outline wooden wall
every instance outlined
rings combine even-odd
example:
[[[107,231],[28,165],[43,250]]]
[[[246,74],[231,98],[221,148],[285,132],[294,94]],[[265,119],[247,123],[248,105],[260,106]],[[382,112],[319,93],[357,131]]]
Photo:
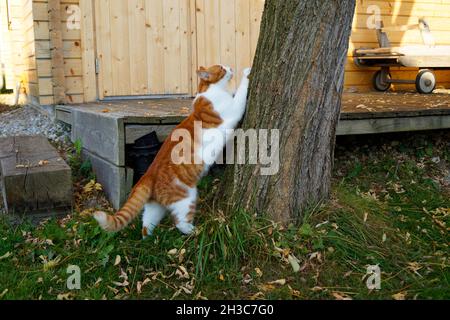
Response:
[[[72,19],[74,12],[69,10],[71,5],[78,5],[79,0],[61,0],[60,5],[60,20],[62,35],[62,43],[64,63],[65,90],[67,103],[79,103],[83,102],[83,89],[81,59],[81,33],[79,28],[72,29],[68,27],[68,21],[77,23],[78,19]],[[52,69],[50,45],[49,18],[49,12],[48,0],[33,0],[34,21],[36,42],[36,59],[38,68],[39,90],[39,96],[40,104],[46,105],[54,103],[54,91],[52,79]]]
[[[196,22],[197,28],[198,65],[208,65],[219,62],[230,65],[237,69],[239,75],[242,67],[246,65],[252,60],[258,39],[260,18],[262,13],[264,0],[196,0],[197,12]],[[372,6],[377,6],[380,10],[381,17],[386,27],[396,25],[417,24],[419,17],[424,17],[429,24],[437,45],[450,45],[450,0],[356,0],[357,4],[352,30],[348,55],[348,62],[346,66],[345,89],[352,91],[362,91],[373,90],[372,83],[372,77],[377,69],[362,69],[355,66],[352,57],[354,48],[369,47],[378,47],[376,32],[367,28],[367,21],[374,13]],[[422,44],[419,30],[411,30],[404,32],[389,32],[392,45]],[[393,68],[392,73],[393,78],[414,79],[417,73],[417,69],[411,68]],[[438,71],[436,72],[439,88],[450,88],[450,71]],[[414,85],[401,85],[395,84],[392,89],[414,89]],[[219,46],[213,46],[209,43],[219,40]]]
[[[239,75],[244,67],[250,64],[256,48],[264,0],[182,0],[189,4],[190,16],[189,30],[191,35],[189,62],[191,66],[189,72],[191,80],[191,93],[195,91],[196,81],[195,70],[198,66],[219,63],[231,65]],[[2,5],[5,1],[0,1],[0,23],[2,40],[9,36],[10,51],[15,54],[2,53],[3,60],[9,59],[13,61],[15,78],[9,77],[10,84],[19,81],[23,82],[23,92],[27,93],[31,101],[43,104],[55,103],[50,44],[49,19],[49,0],[11,0],[12,30],[5,33]],[[371,81],[375,69],[361,69],[355,66],[351,57],[353,49],[363,47],[378,47],[375,31],[367,29],[367,20],[374,14],[368,9],[374,5],[380,8],[381,16],[386,26],[410,24],[416,24],[419,17],[423,17],[428,21],[437,44],[450,45],[450,0],[358,0],[350,44],[345,85],[347,90],[356,91],[372,90]],[[95,52],[95,34],[93,29],[88,44],[83,44],[81,30],[68,28],[68,21],[74,12],[68,12],[70,5],[80,5],[80,0],[60,0],[60,16],[64,72],[65,102],[70,103],[81,103],[89,97],[97,96],[97,86],[93,63]],[[421,38],[418,29],[404,32],[393,32],[389,34],[393,45],[420,44]],[[437,71],[438,87],[450,88],[450,71]],[[415,78],[417,69],[397,69],[392,72],[394,78]],[[81,0],[84,7],[93,9],[100,4],[99,0]],[[82,50],[89,50],[89,60],[82,61]],[[410,85],[396,85],[393,89],[414,88]],[[172,69],[173,65],[164,63],[164,68]],[[85,74],[89,74],[88,82],[83,80]],[[90,24],[94,26],[94,17],[90,17]],[[168,84],[167,79],[161,79],[163,85]],[[132,0],[138,4],[144,0]],[[127,39],[133,46],[134,42]]]
[[[395,0],[385,1],[363,0],[357,0],[356,12],[353,24],[350,42],[349,58],[346,68],[346,77],[345,85],[347,90],[357,91],[373,90],[371,84],[373,73],[378,69],[361,69],[355,66],[351,57],[352,53],[355,48],[367,47],[377,47],[378,44],[375,31],[367,28],[367,20],[372,16],[374,12],[370,6],[378,6],[385,26],[417,24],[419,17],[424,17],[429,24],[437,45],[450,45],[450,0]],[[396,46],[412,44],[422,44],[419,30],[411,30],[404,32],[389,32],[388,34],[392,45]],[[414,79],[417,73],[417,69],[411,68],[396,68],[391,71],[393,78],[410,79]],[[438,87],[450,88],[450,71],[436,71],[438,83]],[[396,84],[393,89],[414,89],[414,85],[400,85]]]
[[[99,78],[99,89],[100,97],[157,94],[190,94],[191,53],[190,18],[190,0],[133,0],[127,1],[99,0],[95,2],[96,40],[100,71]]]
[[[9,29],[9,23],[7,14],[6,1],[0,1],[0,78],[5,74],[6,86],[9,90],[15,87],[15,79],[12,64],[12,56],[11,39]],[[0,81],[0,88],[3,83],[1,78]]]
[[[17,0],[15,1],[9,1],[10,25],[9,30],[6,14],[6,2],[2,1],[0,8],[0,16],[2,20],[0,24],[1,30],[0,35],[2,38],[3,58],[5,66],[5,70],[8,75],[7,82],[9,88],[14,89],[19,81],[21,85],[20,93],[24,96],[21,102],[26,103],[36,103],[38,94],[37,77],[35,59],[33,23],[32,4],[32,0]]]
[[[240,79],[244,68],[251,66],[258,39],[261,20],[264,4],[264,0],[196,0],[196,14],[197,66],[208,66],[219,63],[231,66],[236,72],[236,76],[232,81],[231,87],[235,88],[237,83]]]

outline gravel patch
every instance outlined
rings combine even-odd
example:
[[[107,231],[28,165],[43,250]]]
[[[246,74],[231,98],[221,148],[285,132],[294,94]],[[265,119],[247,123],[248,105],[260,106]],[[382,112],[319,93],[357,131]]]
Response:
[[[24,135],[43,135],[54,142],[61,143],[67,142],[70,137],[70,129],[65,125],[59,122],[54,121],[48,116],[29,106],[25,106],[14,110],[0,114],[0,137]]]

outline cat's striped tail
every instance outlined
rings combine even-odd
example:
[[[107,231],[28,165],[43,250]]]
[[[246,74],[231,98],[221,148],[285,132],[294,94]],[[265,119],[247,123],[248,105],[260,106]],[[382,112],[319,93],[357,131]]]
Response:
[[[111,232],[116,232],[122,230],[136,218],[144,206],[149,200],[151,193],[151,191],[149,187],[142,185],[138,185],[132,192],[126,203],[124,205],[115,215],[108,215],[107,213],[100,211],[94,213],[94,217],[102,228],[106,231]]]

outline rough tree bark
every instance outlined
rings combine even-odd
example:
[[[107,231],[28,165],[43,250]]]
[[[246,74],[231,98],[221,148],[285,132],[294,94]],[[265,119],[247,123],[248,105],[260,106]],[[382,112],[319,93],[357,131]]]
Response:
[[[335,132],[340,110],[344,78],[344,69],[355,6],[355,0],[266,0],[257,50],[252,70],[247,113],[243,122],[243,129],[255,128],[280,129],[280,169],[278,174],[271,176],[263,176],[259,174],[260,165],[240,165],[228,166],[222,186],[225,193],[228,211],[243,208],[252,212],[267,213],[276,221],[286,222],[301,219],[302,212],[309,204],[316,203],[329,195],[335,140]]]

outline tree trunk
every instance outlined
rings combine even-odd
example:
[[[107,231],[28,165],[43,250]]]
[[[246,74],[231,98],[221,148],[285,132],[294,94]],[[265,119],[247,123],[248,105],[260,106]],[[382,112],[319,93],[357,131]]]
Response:
[[[267,176],[260,175],[261,165],[237,165],[227,167],[222,188],[226,195],[228,211],[240,208],[253,212],[269,214],[274,220],[284,222],[301,219],[303,210],[308,206],[329,197],[334,151],[336,126],[339,118],[344,78],[344,69],[355,6],[355,0],[266,0],[257,50],[252,70],[248,101],[248,110],[243,122],[243,129],[279,129],[280,141],[279,147],[280,165],[278,174]]]

